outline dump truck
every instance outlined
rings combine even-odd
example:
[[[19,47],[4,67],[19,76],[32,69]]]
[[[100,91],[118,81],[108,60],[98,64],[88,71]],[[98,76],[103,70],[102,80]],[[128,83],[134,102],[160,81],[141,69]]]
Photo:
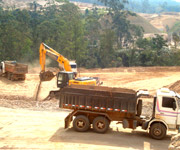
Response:
[[[0,75],[6,77],[10,80],[14,81],[15,80],[25,80],[26,74],[27,72],[28,74],[28,65],[20,63],[18,63],[15,61],[4,61],[0,63]]]
[[[148,91],[144,90],[135,91],[130,89],[104,87],[76,85],[72,85],[64,87],[60,90],[59,107],[66,109],[71,109],[72,111],[65,119],[65,128],[69,127],[71,122],[73,121],[73,127],[76,131],[83,132],[87,131],[92,125],[94,131],[100,133],[104,133],[108,130],[109,126],[112,121],[116,121],[122,124],[123,128],[128,128],[135,129],[140,126],[143,130],[147,130],[152,138],[160,140],[166,136],[167,131],[176,130],[180,129],[180,95],[177,93],[165,88],[159,89],[154,97],[152,116],[149,120],[145,117],[141,116],[142,110],[142,99],[144,96],[148,96]]]

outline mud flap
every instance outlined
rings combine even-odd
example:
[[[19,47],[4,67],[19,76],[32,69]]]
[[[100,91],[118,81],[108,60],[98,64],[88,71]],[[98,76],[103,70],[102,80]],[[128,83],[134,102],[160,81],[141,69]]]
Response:
[[[124,129],[127,128],[129,128],[129,123],[127,119],[124,119],[122,123]]]
[[[143,122],[142,127],[142,129],[146,130],[148,128],[149,122],[150,121],[146,122]]]
[[[64,127],[65,129],[69,127],[72,120],[72,116],[70,116],[68,115],[65,119],[65,126]]]
[[[74,111],[70,113],[65,119],[65,126],[64,127],[65,129],[69,127],[72,120],[72,118],[76,112],[77,111]]]
[[[133,120],[133,129],[136,129],[137,125],[137,120]]]

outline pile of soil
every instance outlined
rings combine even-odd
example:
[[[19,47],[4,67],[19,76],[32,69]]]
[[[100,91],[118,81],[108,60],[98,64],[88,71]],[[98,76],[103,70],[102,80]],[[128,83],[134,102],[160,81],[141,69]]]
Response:
[[[56,99],[53,99],[49,101],[38,101],[32,100],[16,99],[1,99],[0,97],[0,106],[3,107],[11,108],[15,109],[19,109],[23,108],[31,110],[49,111],[59,111],[59,108],[60,110],[58,103],[60,102]]]
[[[169,86],[168,88],[173,91],[178,92],[176,93],[180,93],[180,80],[177,81]]]
[[[103,69],[99,68],[92,69],[78,68],[78,73],[89,73],[102,72],[100,73],[104,72],[102,73],[115,72],[155,72],[153,73],[162,72],[180,72],[180,67],[162,67],[158,66],[160,67],[127,67],[111,68],[107,68]]]

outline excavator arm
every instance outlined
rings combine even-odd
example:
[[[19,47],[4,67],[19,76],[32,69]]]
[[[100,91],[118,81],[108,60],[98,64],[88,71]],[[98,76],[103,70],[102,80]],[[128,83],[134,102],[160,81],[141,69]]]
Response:
[[[67,59],[62,55],[57,52],[53,49],[48,46],[44,43],[41,43],[39,51],[40,54],[39,55],[40,64],[41,68],[40,77],[41,81],[49,81],[55,76],[52,72],[48,71],[45,71],[46,58],[46,54],[47,55],[51,58],[59,63],[59,64],[63,69],[63,70],[72,72],[72,71],[69,60]]]
[[[70,64],[68,59],[67,59],[62,55],[57,52],[53,49],[48,46],[44,43],[41,43],[39,51],[40,53],[40,59],[41,71],[45,71],[46,55],[47,55],[52,58],[52,59],[56,61],[63,67],[65,71],[72,71]]]

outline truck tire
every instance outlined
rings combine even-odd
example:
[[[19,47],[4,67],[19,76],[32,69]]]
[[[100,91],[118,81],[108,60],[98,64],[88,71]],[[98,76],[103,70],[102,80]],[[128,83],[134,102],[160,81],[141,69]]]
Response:
[[[159,123],[155,123],[151,125],[149,133],[152,138],[159,140],[163,139],[166,135],[166,128],[163,124]]]
[[[137,116],[140,116],[142,112],[142,101],[141,98],[138,102],[137,109]]]
[[[98,117],[96,117],[93,121],[93,128],[95,132],[100,133],[104,133],[108,130],[110,122],[109,121],[107,118],[100,116]]]
[[[73,122],[73,127],[76,131],[80,132],[84,132],[88,130],[90,126],[89,120],[86,116],[82,115],[78,115],[78,117],[77,115]]]

